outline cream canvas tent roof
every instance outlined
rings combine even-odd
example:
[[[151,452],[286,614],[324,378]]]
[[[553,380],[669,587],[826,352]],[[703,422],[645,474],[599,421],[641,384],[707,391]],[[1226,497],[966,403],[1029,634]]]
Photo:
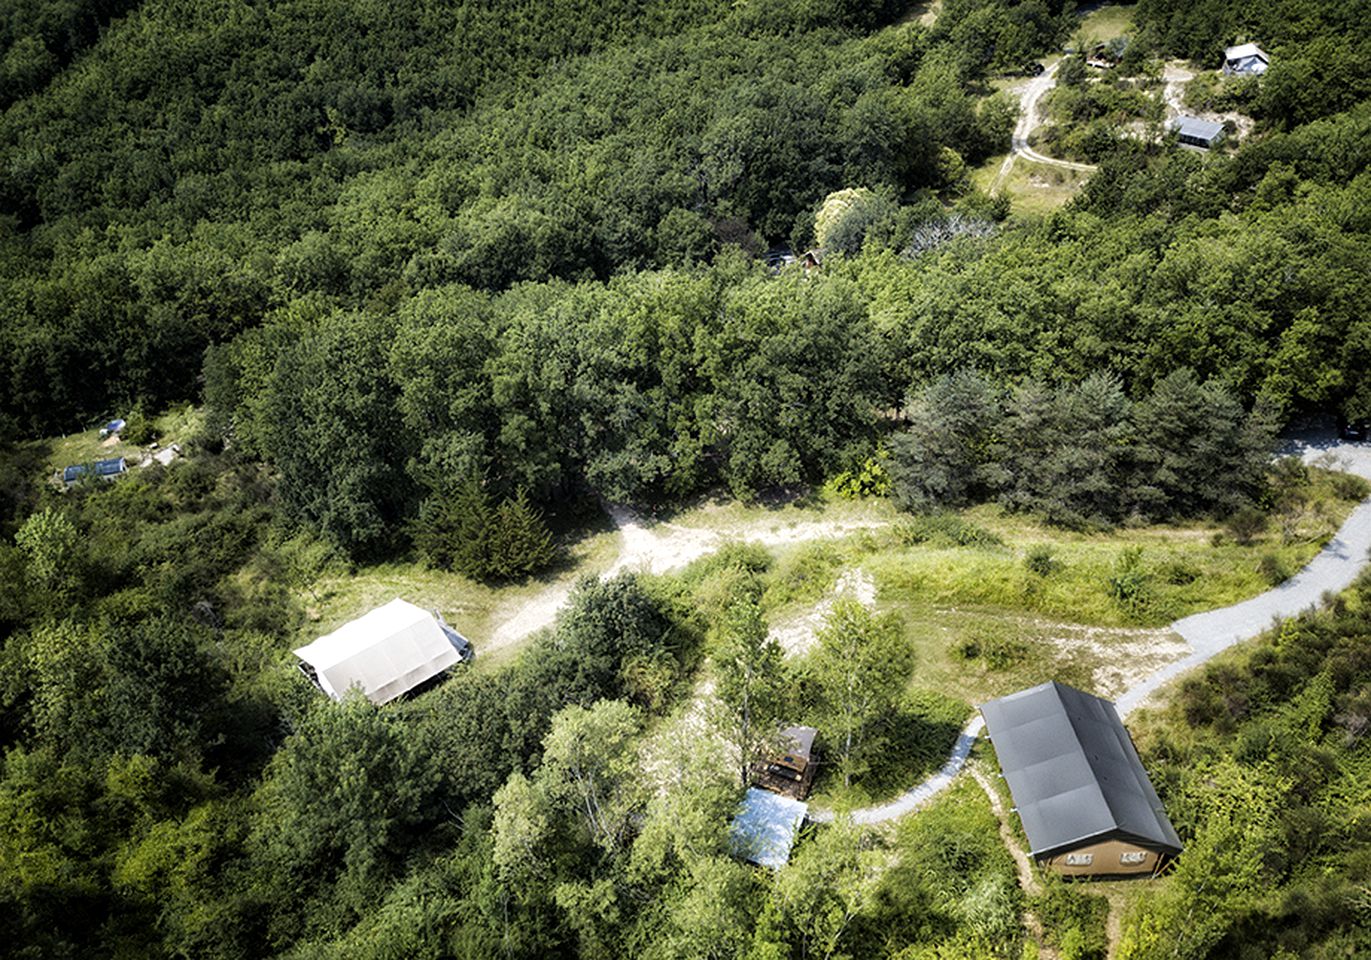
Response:
[[[355,684],[376,705],[388,702],[461,660],[466,646],[465,640],[445,626],[434,614],[404,600],[397,598],[305,646],[295,650],[296,656],[313,668],[318,685],[334,699],[339,699]]]

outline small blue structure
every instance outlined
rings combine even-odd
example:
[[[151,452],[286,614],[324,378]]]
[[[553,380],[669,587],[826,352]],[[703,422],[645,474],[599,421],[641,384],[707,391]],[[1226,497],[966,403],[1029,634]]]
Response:
[[[807,803],[754,787],[748,790],[730,830],[730,844],[735,855],[752,863],[777,870],[787,863],[797,835],[807,813]]]
[[[84,464],[69,466],[63,470],[63,481],[69,485],[75,483],[83,477],[89,475],[102,479],[111,479],[126,472],[128,468],[124,457],[96,461],[91,465]]]
[[[126,425],[126,420],[121,418],[117,418],[110,421],[103,427],[99,430],[99,435],[102,439],[108,436],[119,433]]]

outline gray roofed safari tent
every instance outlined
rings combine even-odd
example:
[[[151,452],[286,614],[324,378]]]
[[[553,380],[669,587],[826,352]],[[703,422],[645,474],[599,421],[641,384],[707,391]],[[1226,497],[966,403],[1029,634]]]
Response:
[[[1226,48],[1223,72],[1230,75],[1258,75],[1263,73],[1269,68],[1270,56],[1255,43],[1246,43]]]
[[[1182,845],[1148,777],[1130,737],[1111,702],[1053,681],[986,703],[980,709],[1035,858],[1050,862],[1069,852],[1111,841],[1153,853],[1148,867],[1181,853]],[[1139,870],[1110,870],[1104,862],[1097,869],[1068,871],[1075,873],[1135,873]],[[1135,854],[1125,864],[1144,864]]]
[[[813,745],[817,735],[817,728],[801,726],[787,728],[783,730],[781,736],[788,758],[792,757],[807,762],[812,759]]]
[[[1179,142],[1188,145],[1208,149],[1222,139],[1225,133],[1223,124],[1189,116],[1179,116],[1173,123]]]

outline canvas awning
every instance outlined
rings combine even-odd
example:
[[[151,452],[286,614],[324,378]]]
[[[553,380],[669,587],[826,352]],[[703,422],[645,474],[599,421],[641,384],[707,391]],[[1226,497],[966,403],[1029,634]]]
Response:
[[[440,673],[463,658],[468,649],[465,639],[448,628],[433,613],[398,598],[295,651],[296,656],[313,668],[318,685],[334,699],[340,699],[355,685],[374,703],[382,705]]]

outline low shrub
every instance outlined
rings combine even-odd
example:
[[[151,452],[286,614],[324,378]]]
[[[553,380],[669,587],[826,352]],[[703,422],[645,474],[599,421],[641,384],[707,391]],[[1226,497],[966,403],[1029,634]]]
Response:
[[[1176,586],[1184,586],[1192,583],[1199,579],[1200,571],[1188,561],[1182,558],[1177,557],[1169,560],[1163,565],[1160,571],[1161,578],[1169,585]]]
[[[1061,564],[1055,557],[1054,549],[1050,546],[1044,544],[1031,547],[1024,558],[1025,568],[1034,575],[1040,577],[1047,577],[1060,568]]]
[[[1245,545],[1252,543],[1268,526],[1268,516],[1254,506],[1246,506],[1234,512],[1227,520],[1226,529],[1236,542]]]
[[[1134,546],[1123,549],[1116,561],[1113,575],[1109,578],[1108,583],[1111,596],[1120,605],[1131,611],[1137,611],[1145,605],[1148,598],[1148,577],[1142,566],[1142,549]]]
[[[1271,586],[1276,586],[1288,580],[1293,574],[1288,563],[1277,553],[1265,553],[1260,559],[1258,565],[1258,572]]]
[[[763,597],[763,606],[773,607],[796,601],[810,601],[817,600],[834,585],[842,559],[837,549],[831,544],[816,543],[805,545],[784,559],[775,571]]]
[[[865,459],[861,464],[850,470],[846,470],[831,478],[825,485],[825,491],[841,499],[854,500],[870,497],[883,497],[889,495],[890,481],[886,466],[887,457],[883,451],[876,455]]]
[[[1029,645],[1024,641],[1016,638],[1002,637],[971,637],[962,641],[954,648],[957,655],[965,661],[981,660],[990,670],[1005,670],[1026,659],[1029,653]]]
[[[1343,473],[1334,473],[1330,479],[1331,487],[1335,496],[1342,500],[1359,501],[1371,495],[1371,483],[1359,476]]]
[[[902,545],[926,544],[934,546],[993,548],[1005,546],[1004,541],[994,533],[951,513],[919,514],[895,525],[895,536]]]

